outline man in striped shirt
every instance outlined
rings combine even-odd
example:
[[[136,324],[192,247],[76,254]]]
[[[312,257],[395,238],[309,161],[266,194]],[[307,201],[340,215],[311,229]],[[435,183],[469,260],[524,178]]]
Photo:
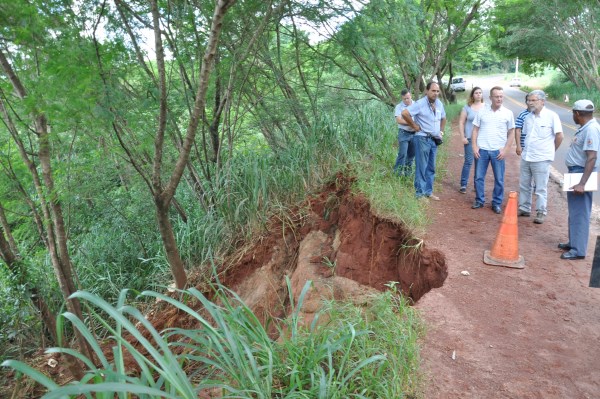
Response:
[[[516,149],[516,153],[520,156],[525,146],[526,132],[523,132],[523,124],[525,118],[530,112],[528,107],[520,113],[517,117],[515,121],[515,135]],[[525,97],[525,103],[527,104],[529,93]]]
[[[491,208],[495,213],[500,214],[503,200],[504,188],[505,158],[508,154],[511,145],[514,139],[514,117],[512,112],[503,106],[503,87],[495,86],[490,91],[491,107],[487,107],[478,113],[473,123],[472,142],[474,156],[477,160],[475,171],[475,178],[476,198],[472,208],[477,209],[483,207],[485,202],[485,176],[489,165],[491,164],[494,177],[494,186],[492,204]]]

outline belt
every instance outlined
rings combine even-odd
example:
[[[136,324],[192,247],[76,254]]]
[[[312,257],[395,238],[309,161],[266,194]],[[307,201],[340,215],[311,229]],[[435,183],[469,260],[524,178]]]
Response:
[[[409,134],[414,134],[417,132],[413,131],[409,131],[401,128],[399,128],[401,131]]]

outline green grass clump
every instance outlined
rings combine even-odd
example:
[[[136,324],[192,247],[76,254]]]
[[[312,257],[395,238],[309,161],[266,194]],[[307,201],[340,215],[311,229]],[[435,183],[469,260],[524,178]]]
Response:
[[[199,326],[195,329],[169,329],[159,333],[137,308],[126,304],[127,292],[123,291],[116,305],[111,305],[95,295],[80,291],[73,296],[100,310],[95,319],[109,331],[114,361],[108,361],[87,325],[69,313],[63,314],[88,340],[99,362],[98,366],[77,352],[69,349],[54,348],[48,351],[66,353],[78,358],[86,365],[87,371],[83,379],[61,386],[42,373],[19,361],[5,361],[3,366],[12,368],[46,387],[45,399],[74,397],[97,398],[128,398],[132,394],[139,398],[197,398],[202,390],[216,390],[225,398],[398,398],[419,396],[420,388],[417,339],[423,331],[414,310],[394,292],[379,294],[363,309],[348,303],[332,302],[326,304],[323,312],[329,318],[326,323],[313,322],[310,328],[302,327],[300,312],[303,299],[311,286],[307,282],[289,320],[277,321],[281,335],[278,340],[271,339],[257,318],[236,294],[223,287],[218,287],[213,302],[194,288],[182,292],[180,301],[154,292],[143,292],[143,296],[160,299],[177,308],[180,316],[194,319]],[[130,353],[141,371],[134,375],[125,368],[125,353]],[[190,303],[201,303],[202,315],[192,309]]]
[[[427,203],[416,199],[413,176],[405,177],[400,177],[394,174],[392,170],[397,155],[397,126],[390,114],[381,111],[377,113],[373,113],[372,118],[379,118],[373,125],[362,126],[370,131],[377,131],[378,140],[374,140],[372,149],[368,155],[356,161],[352,168],[357,177],[356,189],[367,197],[376,213],[383,217],[400,221],[416,236],[422,235],[431,221],[427,214]],[[434,191],[439,189],[438,183],[445,177],[447,170],[449,144],[454,136],[451,127],[452,122],[458,115],[464,104],[450,104],[445,106],[447,116],[447,120],[444,138],[445,143],[438,147],[436,162],[436,174]],[[380,132],[385,128],[385,133]]]

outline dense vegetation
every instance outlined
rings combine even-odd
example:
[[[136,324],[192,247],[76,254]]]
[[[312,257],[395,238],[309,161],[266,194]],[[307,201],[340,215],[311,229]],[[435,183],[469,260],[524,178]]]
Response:
[[[68,315],[93,347],[97,362],[75,353],[90,370],[79,383],[61,386],[22,363],[11,361],[9,365],[31,376],[51,391],[47,398],[60,398],[76,394],[101,398],[128,397],[131,393],[139,397],[198,398],[199,394],[210,392],[220,397],[253,398],[338,398],[361,397],[393,398],[414,397],[419,394],[417,341],[421,328],[413,310],[393,290],[378,297],[366,313],[354,305],[337,302],[326,304],[323,310],[329,321],[324,325],[311,324],[310,328],[302,327],[298,311],[310,285],[306,284],[289,320],[279,323],[280,339],[273,340],[258,320],[236,295],[220,287],[217,294],[218,306],[195,289],[187,290],[181,300],[146,291],[142,295],[168,302],[177,308],[180,317],[190,317],[201,326],[197,329],[172,329],[162,332],[156,331],[141,312],[127,304],[127,292],[123,292],[115,308],[99,298],[84,292],[76,293],[77,297],[88,302],[104,314],[96,320],[110,332],[115,360],[109,361],[96,341],[94,333],[81,324],[73,315]],[[140,371],[139,375],[132,376],[125,364],[130,364],[127,354],[131,354]],[[204,316],[190,309],[196,301],[202,304]],[[141,344],[131,345],[132,338]],[[63,353],[73,353],[67,350],[58,350]]]
[[[567,2],[539,0],[497,0],[493,15],[495,22],[492,35],[496,48],[506,57],[519,57],[524,61],[525,71],[531,73],[541,72],[546,66],[551,66],[561,71],[572,84],[590,91],[600,91],[600,55],[598,22],[600,18],[600,8],[597,0],[576,0]]]

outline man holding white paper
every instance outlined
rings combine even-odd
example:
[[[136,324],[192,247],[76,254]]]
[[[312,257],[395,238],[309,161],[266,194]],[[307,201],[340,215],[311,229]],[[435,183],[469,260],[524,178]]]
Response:
[[[560,256],[563,260],[585,259],[587,251],[593,192],[585,190],[585,186],[592,172],[596,170],[599,164],[598,153],[600,149],[600,126],[593,116],[595,108],[593,103],[588,100],[577,100],[573,106],[573,121],[580,126],[575,134],[565,161],[569,173],[583,173],[579,183],[571,187],[573,191],[567,192],[568,206],[569,243],[559,243],[558,247],[566,251]]]

